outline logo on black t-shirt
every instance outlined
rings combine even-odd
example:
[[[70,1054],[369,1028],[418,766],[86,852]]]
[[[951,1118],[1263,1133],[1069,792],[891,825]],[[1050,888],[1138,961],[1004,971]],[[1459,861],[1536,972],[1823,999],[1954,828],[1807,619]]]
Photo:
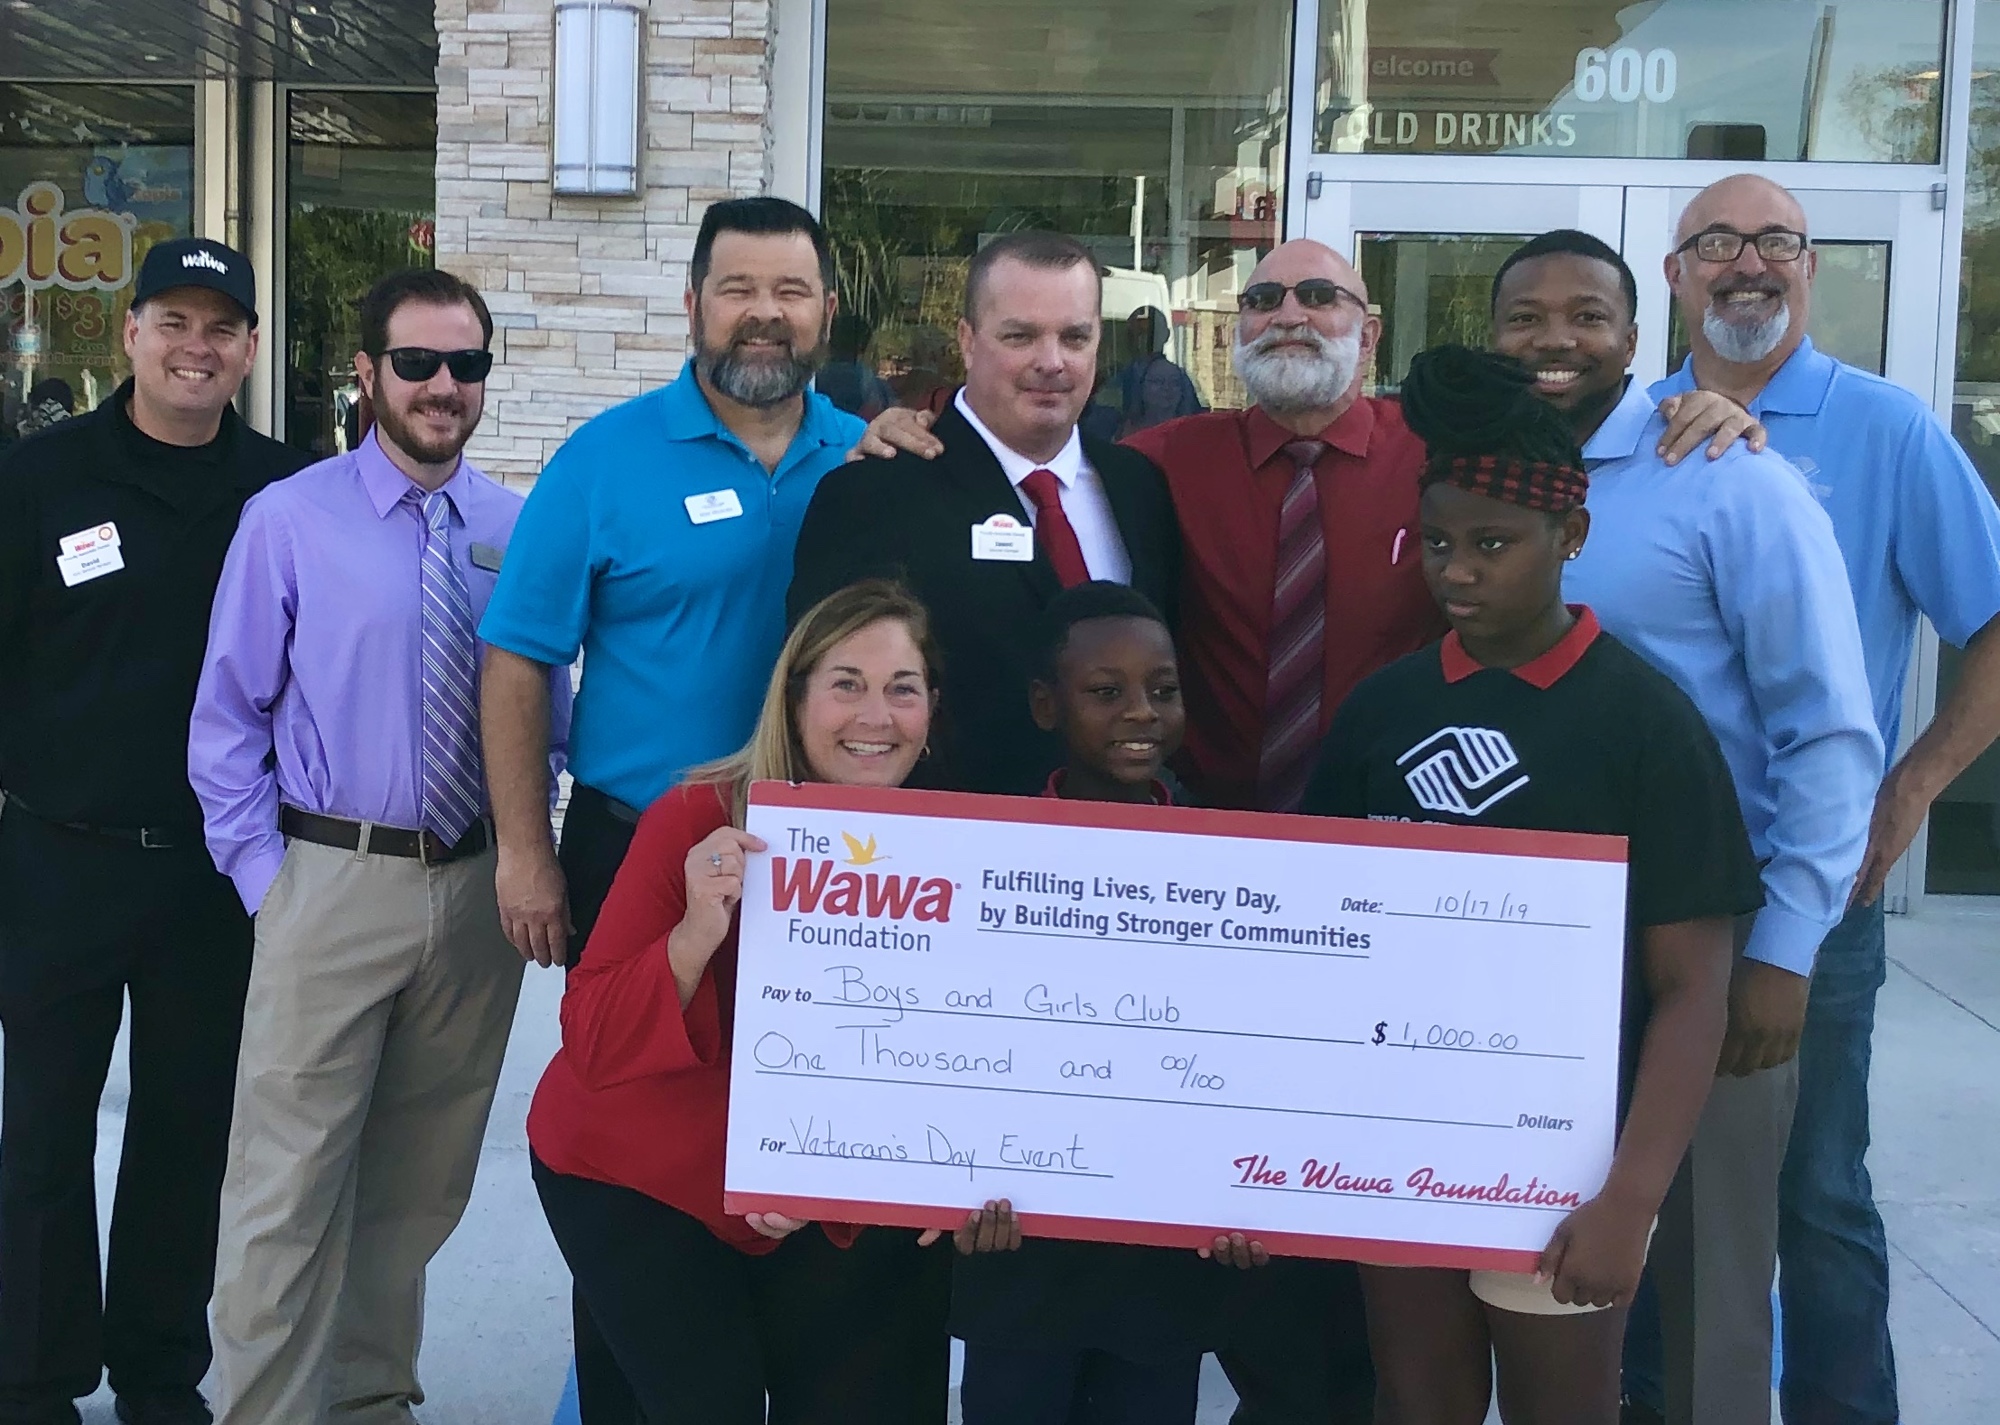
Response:
[[[1506,736],[1497,730],[1465,727],[1448,727],[1439,730],[1398,757],[1397,766],[1406,768],[1405,781],[1417,803],[1426,810],[1476,818],[1518,788],[1528,785],[1530,778],[1525,773],[1506,780],[1519,766],[1519,759]]]

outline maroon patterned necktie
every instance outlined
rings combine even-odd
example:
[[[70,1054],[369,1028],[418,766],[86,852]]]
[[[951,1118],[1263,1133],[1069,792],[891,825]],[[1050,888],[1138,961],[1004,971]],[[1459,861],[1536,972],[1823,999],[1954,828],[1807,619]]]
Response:
[[[1269,664],[1258,781],[1258,804],[1267,811],[1296,811],[1317,757],[1324,676],[1325,588],[1325,544],[1313,469],[1328,447],[1322,440],[1295,440],[1282,447],[1296,470],[1281,505],[1271,625],[1267,644]]]

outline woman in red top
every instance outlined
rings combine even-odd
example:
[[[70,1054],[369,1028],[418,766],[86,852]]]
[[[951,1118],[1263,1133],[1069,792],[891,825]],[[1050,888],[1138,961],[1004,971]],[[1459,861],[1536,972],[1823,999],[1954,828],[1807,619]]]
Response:
[[[534,1177],[549,1223],[585,1301],[648,1419],[658,1425],[751,1425],[768,1419],[774,1425],[931,1425],[945,1416],[947,1257],[909,1231],[800,1223],[775,1214],[725,1215],[722,1185],[737,932],[746,854],[766,847],[740,828],[748,783],[762,779],[899,786],[925,751],[934,707],[936,658],[924,607],[898,586],[871,580],[833,594],[805,615],[783,646],[752,741],[734,757],[695,771],[646,811],[581,960],[570,974],[561,1009],[563,1045],[542,1078],[527,1121]],[[1019,1229],[1001,1204],[960,1231],[961,1243],[989,1248]]]

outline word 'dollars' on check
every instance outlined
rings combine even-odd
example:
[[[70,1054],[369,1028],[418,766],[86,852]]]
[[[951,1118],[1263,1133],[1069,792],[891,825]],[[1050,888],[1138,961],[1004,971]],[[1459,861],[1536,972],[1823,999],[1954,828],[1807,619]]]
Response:
[[[891,790],[757,784],[747,825],[770,849],[750,859],[742,908],[725,1205],[835,1221],[951,1227],[988,1198],[1010,1197],[1030,1234],[1188,1246],[1240,1229],[1287,1253],[1527,1271],[1561,1216],[1596,1193],[1609,1169],[1616,1127],[1625,899],[1624,843],[1599,837]]]

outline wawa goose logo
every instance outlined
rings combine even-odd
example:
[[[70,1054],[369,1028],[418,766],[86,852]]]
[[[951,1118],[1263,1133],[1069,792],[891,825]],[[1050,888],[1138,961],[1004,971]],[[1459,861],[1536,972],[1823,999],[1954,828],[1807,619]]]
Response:
[[[887,919],[948,922],[955,887],[947,878],[883,873],[870,869],[837,869],[833,859],[772,857],[772,905],[774,910]],[[842,865],[854,868],[871,868],[892,858],[881,852],[872,833],[863,839],[843,831],[842,838],[849,854]]]

